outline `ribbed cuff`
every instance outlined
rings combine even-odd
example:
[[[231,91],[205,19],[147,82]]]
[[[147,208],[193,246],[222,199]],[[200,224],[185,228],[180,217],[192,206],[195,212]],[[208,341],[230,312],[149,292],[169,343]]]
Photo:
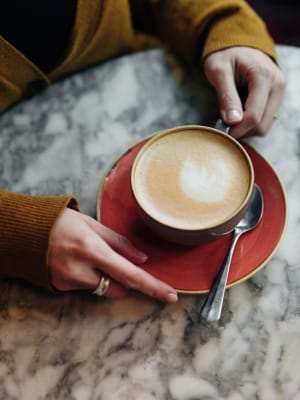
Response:
[[[52,291],[53,289],[51,284],[46,260],[49,240],[50,232],[56,220],[63,210],[67,207],[78,209],[77,202],[73,197],[69,196],[46,197],[22,195],[4,191],[0,191],[0,256],[1,260],[0,271],[1,276],[7,278],[16,278],[25,280]]]
[[[199,1],[193,0],[180,0],[175,2],[172,0],[166,0],[166,1],[154,3],[153,7],[156,24],[156,31],[160,38],[165,42],[189,64],[194,65],[199,59],[206,36],[207,30],[211,22],[216,16],[236,11],[242,3],[242,0],[203,0]]]
[[[254,11],[251,7],[244,3],[235,11],[228,13],[216,15],[214,19],[210,23],[202,53],[202,60],[211,53],[230,47],[237,46],[253,47],[260,50],[271,57],[276,62],[276,55],[274,43],[268,32],[265,24],[261,19]]]

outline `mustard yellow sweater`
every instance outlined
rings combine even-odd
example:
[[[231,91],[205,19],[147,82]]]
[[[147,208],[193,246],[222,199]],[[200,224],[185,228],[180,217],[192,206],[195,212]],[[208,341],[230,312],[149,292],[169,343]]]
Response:
[[[0,112],[30,94],[31,83],[36,81],[46,85],[68,74],[122,53],[134,51],[148,45],[150,36],[158,38],[178,55],[191,64],[198,62],[210,53],[227,47],[243,45],[258,48],[275,59],[274,47],[263,22],[243,0],[131,0],[131,9],[127,0],[78,0],[76,15],[66,52],[58,65],[46,75],[35,65],[2,37],[0,35]],[[51,290],[50,276],[47,264],[47,253],[49,239],[53,225],[66,206],[77,208],[76,200],[71,196],[46,197],[26,196],[5,191],[0,191],[0,278],[20,278]],[[141,18],[139,32],[134,30],[131,13],[147,17]],[[140,33],[146,30],[148,37]]]

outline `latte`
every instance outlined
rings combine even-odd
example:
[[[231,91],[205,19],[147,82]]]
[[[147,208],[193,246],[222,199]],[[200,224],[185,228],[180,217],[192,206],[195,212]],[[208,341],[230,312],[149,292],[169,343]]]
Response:
[[[132,174],[134,194],[139,205],[154,219],[165,225],[179,229],[192,230],[204,229],[224,223],[239,210],[249,193],[249,188],[251,184],[251,173],[247,157],[233,140],[229,140],[225,135],[221,135],[212,130],[189,128],[176,129],[158,137],[151,141],[146,149],[139,154],[133,168]]]

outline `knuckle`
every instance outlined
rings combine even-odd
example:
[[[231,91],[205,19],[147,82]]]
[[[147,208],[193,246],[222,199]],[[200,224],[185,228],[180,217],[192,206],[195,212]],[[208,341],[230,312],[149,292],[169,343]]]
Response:
[[[137,271],[135,272],[131,272],[130,275],[125,278],[125,286],[129,288],[138,290],[142,288],[142,280],[140,275]]]
[[[72,270],[69,264],[69,262],[58,268],[51,268],[51,280],[52,284],[57,290],[64,291],[71,290],[73,285],[73,281]]]
[[[262,137],[266,136],[268,131],[262,127],[263,126],[258,125],[255,130],[256,131],[256,135],[260,137]]]
[[[222,64],[223,63],[217,62],[213,63],[212,63],[210,67],[211,72],[218,76],[218,75],[222,75],[224,72],[224,68]]]
[[[81,236],[77,238],[77,243],[76,243],[79,249],[88,251],[92,248],[93,242],[89,234],[85,236]]]
[[[229,92],[225,92],[221,94],[220,99],[221,103],[229,107],[234,104],[234,101],[232,97]]]
[[[159,287],[156,287],[152,289],[150,293],[150,296],[154,298],[158,299],[162,298],[162,295],[160,290]]]
[[[209,56],[206,61],[205,64],[205,68],[206,72],[210,77],[214,77],[214,79],[219,78],[219,77],[224,75],[225,71],[224,62],[221,61],[221,59],[215,56],[213,57]]]
[[[265,81],[269,81],[271,82],[274,78],[274,71],[273,71],[268,67],[263,64],[256,64],[253,66],[249,67],[248,71],[248,75],[251,76],[256,76]]]
[[[94,254],[96,246],[95,245],[95,241],[93,237],[89,235],[83,235],[79,237],[78,236],[74,242],[71,250],[74,255],[82,257],[82,256],[86,257],[92,254]]]
[[[116,241],[119,247],[122,248],[127,247],[129,244],[129,240],[125,237],[120,234],[117,233],[116,236]]]
[[[248,125],[251,127],[258,127],[259,124],[261,119],[259,115],[256,113],[251,113],[250,115],[249,113],[247,120],[248,118]]]
[[[283,74],[280,70],[275,72],[277,73],[275,74],[274,75],[273,80],[273,84],[274,88],[276,91],[277,92],[283,93],[285,90],[287,83],[286,77]]]
[[[281,73],[277,79],[276,84],[277,89],[281,92],[284,92],[286,88],[287,82],[287,81],[284,75],[282,74]]]

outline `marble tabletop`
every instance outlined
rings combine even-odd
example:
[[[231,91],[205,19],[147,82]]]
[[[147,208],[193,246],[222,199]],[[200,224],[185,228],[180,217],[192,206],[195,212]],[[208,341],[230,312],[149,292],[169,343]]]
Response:
[[[33,400],[45,399],[104,400],[300,400],[300,210],[300,155],[300,48],[277,45],[279,62],[288,79],[287,92],[278,117],[266,138],[254,138],[248,140],[272,165],[285,187],[289,211],[287,227],[277,250],[267,265],[250,279],[227,290],[224,311],[219,322],[205,326],[193,322],[191,317],[195,304],[204,297],[196,295],[181,295],[177,304],[165,305],[140,294],[132,292],[125,300],[113,302],[87,293],[71,293],[55,296],[28,285],[14,282],[0,282],[0,399]],[[84,71],[55,84],[42,93],[19,104],[0,117],[0,176],[1,188],[30,194],[74,194],[79,200],[82,211],[95,216],[98,185],[109,164],[133,143],[154,132],[177,125],[207,123],[217,117],[217,102],[213,91],[200,76],[198,80],[168,55],[158,49],[119,58]]]

